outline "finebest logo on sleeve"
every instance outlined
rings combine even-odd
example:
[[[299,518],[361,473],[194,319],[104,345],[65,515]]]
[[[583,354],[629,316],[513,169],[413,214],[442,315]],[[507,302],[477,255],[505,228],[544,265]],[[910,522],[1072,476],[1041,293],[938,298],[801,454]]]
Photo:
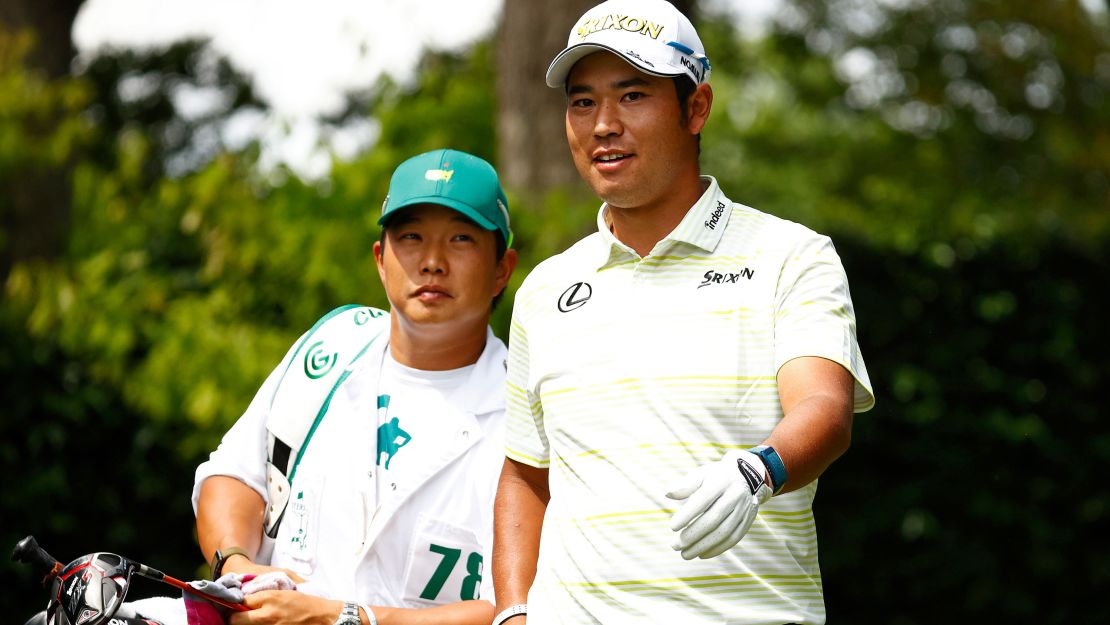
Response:
[[[579,26],[576,32],[579,41],[583,40],[591,34],[605,30],[623,30],[648,36],[657,40],[665,27],[638,17],[615,14],[610,14],[603,17],[585,19]]]

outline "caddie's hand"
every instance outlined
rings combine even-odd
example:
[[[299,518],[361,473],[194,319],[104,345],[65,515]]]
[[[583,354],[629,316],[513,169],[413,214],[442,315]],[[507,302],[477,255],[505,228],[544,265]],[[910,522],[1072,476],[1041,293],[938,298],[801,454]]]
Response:
[[[240,555],[232,555],[225,563],[222,570],[223,573],[231,573],[252,574],[260,576],[266,573],[278,571],[286,573],[292,581],[298,584],[304,583],[305,579],[289,569],[278,568],[265,565],[257,564]]]
[[[228,625],[274,625],[278,624],[289,625],[333,625],[342,611],[343,602],[331,600],[292,590],[264,591],[245,596],[244,603],[251,610],[243,612],[232,612],[228,619]]]
[[[760,505],[772,497],[772,489],[767,484],[766,468],[759,457],[747,451],[734,450],[728,452],[718,461],[701,466],[691,472],[667,492],[667,497],[684,502],[671,518],[670,529],[678,533],[671,546],[687,560],[697,557],[705,559],[715,557],[737,544],[747,533],[754,521]]]

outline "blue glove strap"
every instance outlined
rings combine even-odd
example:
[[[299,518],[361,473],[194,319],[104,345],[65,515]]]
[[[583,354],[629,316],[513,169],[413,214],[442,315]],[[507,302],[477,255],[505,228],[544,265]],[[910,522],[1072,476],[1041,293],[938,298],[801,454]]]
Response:
[[[772,493],[777,494],[781,491],[785,484],[787,479],[787,472],[785,466],[777,452],[772,447],[765,445],[760,445],[750,449],[750,451],[760,457],[767,469],[770,475],[772,484]]]

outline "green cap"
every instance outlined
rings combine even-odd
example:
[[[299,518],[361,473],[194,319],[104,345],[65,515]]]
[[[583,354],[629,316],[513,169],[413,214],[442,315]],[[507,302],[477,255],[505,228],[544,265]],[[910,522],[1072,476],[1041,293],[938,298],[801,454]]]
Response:
[[[511,246],[513,237],[509,224],[508,204],[494,168],[485,160],[467,153],[450,149],[440,149],[414,156],[400,164],[393,173],[388,193],[382,208],[382,214],[377,223],[381,225],[394,213],[406,207],[419,204],[436,204],[458,211],[487,230],[500,232],[506,247]]]

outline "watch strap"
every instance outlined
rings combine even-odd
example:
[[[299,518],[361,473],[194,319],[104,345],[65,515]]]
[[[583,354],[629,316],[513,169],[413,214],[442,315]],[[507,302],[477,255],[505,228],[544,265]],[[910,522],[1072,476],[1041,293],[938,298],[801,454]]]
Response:
[[[211,578],[213,581],[219,578],[222,574],[223,567],[229,557],[236,555],[241,555],[251,561],[250,555],[243,549],[237,546],[227,547],[228,548],[217,549],[213,555],[213,559],[210,565]]]
[[[767,469],[771,479],[773,494],[778,494],[784,486],[787,480],[787,473],[786,468],[780,457],[773,447],[766,445],[760,445],[755,447],[751,448],[750,452],[759,456]]]
[[[492,625],[501,625],[512,618],[519,615],[523,615],[527,613],[527,604],[518,604],[510,607],[497,614],[492,623]]]
[[[365,613],[368,619],[370,625],[378,625],[378,622],[376,616],[368,604],[361,604],[360,606]]]

